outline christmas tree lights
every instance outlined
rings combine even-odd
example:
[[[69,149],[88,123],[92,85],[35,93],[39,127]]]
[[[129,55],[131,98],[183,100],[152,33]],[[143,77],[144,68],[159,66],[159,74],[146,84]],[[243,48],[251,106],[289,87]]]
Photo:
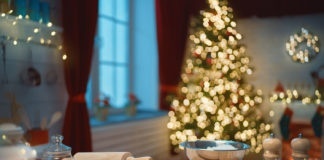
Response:
[[[184,141],[193,141],[199,139],[206,139],[210,140],[221,139],[229,139],[248,143],[251,147],[250,151],[256,152],[260,152],[262,148],[262,141],[270,135],[272,129],[272,125],[266,122],[258,106],[263,100],[261,90],[254,91],[253,86],[245,82],[244,76],[253,73],[253,68],[249,66],[250,58],[245,54],[246,48],[237,41],[243,37],[235,30],[236,24],[233,20],[232,9],[228,6],[227,0],[208,0],[209,8],[200,12],[200,16],[192,20],[190,34],[189,38],[190,42],[189,48],[190,56],[186,59],[181,77],[182,81],[178,84],[179,92],[174,98],[171,105],[172,109],[169,113],[169,122],[167,126],[170,130],[170,139],[174,150],[177,151],[178,144]]]

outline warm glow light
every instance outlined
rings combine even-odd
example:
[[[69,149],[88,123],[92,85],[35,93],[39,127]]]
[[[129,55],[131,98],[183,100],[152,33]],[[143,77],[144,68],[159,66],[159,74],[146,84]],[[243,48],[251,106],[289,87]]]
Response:
[[[27,42],[30,42],[32,39],[33,38],[29,36],[27,39]]]
[[[39,28],[34,28],[33,32],[34,30],[34,33],[38,33],[39,32]]]
[[[52,27],[54,25],[50,22],[48,22],[47,25],[47,27]]]
[[[55,30],[54,32],[53,30],[51,33],[51,36],[55,36],[56,34]]]
[[[309,95],[309,96],[303,94],[297,93],[299,92],[295,89],[292,90],[288,89],[287,88],[286,92],[280,92],[278,97],[278,94],[274,93],[270,96],[269,101],[273,103],[273,102],[280,101],[287,104],[291,103],[295,101],[300,101],[300,99],[303,104],[320,104],[321,102],[321,95],[316,89],[313,95]]]
[[[65,54],[63,54],[62,58],[63,60],[67,60],[67,55]]]
[[[44,38],[41,38],[40,41],[41,44],[44,44],[45,42]]]
[[[58,47],[58,50],[62,50],[63,48],[62,44],[61,46],[60,44]]]

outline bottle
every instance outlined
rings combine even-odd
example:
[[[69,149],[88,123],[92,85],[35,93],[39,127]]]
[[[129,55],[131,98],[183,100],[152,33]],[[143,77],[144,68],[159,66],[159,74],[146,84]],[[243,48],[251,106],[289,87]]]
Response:
[[[63,136],[61,135],[55,135],[51,137],[51,142],[48,146],[47,149],[45,149],[43,153],[42,160],[73,160],[73,157],[71,153],[71,149],[70,147],[65,145],[62,143],[63,139]]]

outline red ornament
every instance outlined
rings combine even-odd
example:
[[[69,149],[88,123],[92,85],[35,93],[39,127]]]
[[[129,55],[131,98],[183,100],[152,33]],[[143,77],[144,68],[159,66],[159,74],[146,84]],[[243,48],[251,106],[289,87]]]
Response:
[[[293,109],[292,111],[288,106],[285,108],[284,115],[286,115],[290,117],[292,117],[293,113]]]
[[[211,65],[212,63],[212,58],[207,58],[206,60],[207,64]]]
[[[200,53],[199,55],[196,51],[195,53],[194,51],[193,56],[197,58],[200,57]]]
[[[103,101],[103,103],[105,106],[109,106],[109,98],[107,97],[105,97]]]
[[[139,101],[137,97],[136,98],[135,94],[131,93],[129,95],[129,99],[131,102],[136,104],[140,102]]]

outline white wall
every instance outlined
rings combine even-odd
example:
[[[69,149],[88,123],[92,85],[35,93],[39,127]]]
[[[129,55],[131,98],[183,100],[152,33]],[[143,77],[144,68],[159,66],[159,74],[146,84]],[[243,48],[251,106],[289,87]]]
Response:
[[[274,110],[274,115],[271,119],[275,126],[274,130],[275,134],[280,136],[278,125],[280,118],[283,113],[285,105],[278,103],[269,103],[269,96],[274,90],[279,80],[283,84],[286,89],[294,86],[306,92],[313,93],[315,88],[315,84],[311,77],[310,73],[318,68],[319,66],[324,65],[323,40],[324,42],[324,14],[313,14],[311,15],[278,17],[270,18],[251,18],[238,20],[237,25],[237,29],[243,36],[242,44],[246,45],[247,49],[247,53],[251,58],[251,64],[255,69],[254,74],[248,78],[255,87],[262,90],[264,95],[264,100],[262,107],[264,114],[268,114],[270,110]],[[297,63],[293,61],[286,51],[285,46],[286,41],[289,40],[289,36],[299,31],[303,27],[319,37],[321,47],[318,55],[312,62],[305,64]],[[309,123],[316,110],[317,105],[303,105],[294,103],[289,105],[294,113],[292,118],[292,122],[296,121]],[[310,88],[301,88],[302,83],[306,86],[310,86]]]
[[[6,43],[6,63],[2,62],[4,52],[0,51],[1,58],[0,75],[0,123],[5,121],[11,118],[11,102],[5,95],[9,93],[14,94],[17,102],[27,114],[33,128],[40,128],[41,118],[47,118],[47,122],[49,122],[52,115],[55,111],[61,111],[64,115],[67,99],[67,94],[65,86],[63,71],[63,64],[62,55],[58,49],[39,44],[29,43],[18,41],[16,46],[14,45],[12,40],[5,40],[1,39],[0,42]],[[42,24],[22,19],[23,20],[17,20],[12,16],[8,18],[0,18],[0,36],[11,36],[9,37],[25,40],[29,33],[36,41],[41,37],[46,39],[53,38],[49,35],[52,30],[58,32],[54,39],[52,39],[52,43],[61,43],[61,34],[62,29],[54,26],[49,28]],[[23,83],[21,78],[23,72],[29,67],[33,67],[40,73],[41,79],[41,84],[38,86],[32,86]],[[50,129],[50,134],[61,133],[62,119],[51,128]],[[52,70],[57,79],[54,83],[48,83],[48,75]],[[34,28],[39,28],[40,32],[36,34],[33,33]],[[30,48],[32,51],[32,57],[30,57],[29,50]],[[8,83],[3,81],[8,77]],[[12,25],[13,21],[16,21],[16,25]],[[6,70],[7,75],[6,77],[4,67]]]
[[[268,101],[268,96],[274,89],[279,80],[286,88],[297,84],[297,87],[301,87],[301,84],[311,85],[310,91],[314,92],[314,84],[310,74],[311,71],[315,70],[320,66],[324,64],[324,49],[323,45],[324,37],[324,14],[312,14],[314,15],[292,16],[269,18],[261,18],[263,19],[256,18],[242,19],[237,22],[238,31],[243,35],[243,39],[241,42],[247,46],[247,54],[251,56],[252,60],[251,65],[256,68],[254,74],[249,78],[256,88],[258,88],[262,90],[264,94],[266,102]],[[310,63],[304,64],[293,62],[285,49],[285,44],[289,37],[291,35],[299,31],[303,27],[319,37],[321,46],[319,55]]]

